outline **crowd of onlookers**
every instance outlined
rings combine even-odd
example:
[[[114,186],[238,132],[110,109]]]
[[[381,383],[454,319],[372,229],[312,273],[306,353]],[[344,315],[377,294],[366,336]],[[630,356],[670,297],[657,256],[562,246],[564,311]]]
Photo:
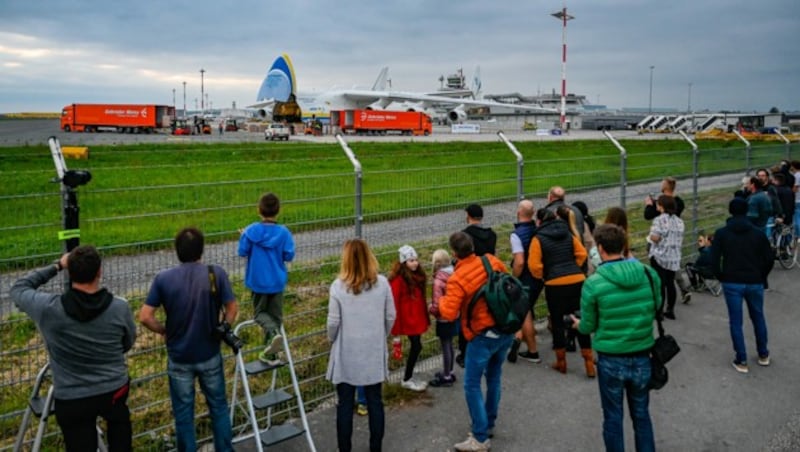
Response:
[[[488,451],[500,404],[502,365],[519,359],[540,363],[535,324],[535,301],[544,294],[554,357],[550,367],[563,374],[567,371],[567,353],[579,350],[585,376],[597,379],[603,411],[603,436],[607,450],[623,450],[622,401],[627,397],[638,451],[654,450],[654,436],[648,410],[653,323],[656,318],[676,319],[678,292],[683,303],[691,302],[691,291],[705,278],[719,279],[725,296],[735,356],[731,364],[739,372],[748,372],[742,305],[746,302],[755,330],[759,366],[770,365],[762,296],[774,258],[768,238],[776,227],[799,226],[799,162],[791,161],[747,178],[727,207],[731,217],[716,233],[698,236],[698,259],[682,267],[684,201],[676,193],[676,179],[664,178],[660,191],[644,199],[644,219],[651,222],[644,250],[632,249],[627,210],[613,206],[598,223],[581,200],[568,205],[563,187],[550,188],[546,205],[537,210],[531,200],[520,200],[510,238],[511,260],[508,265],[496,258],[497,234],[483,222],[483,207],[473,203],[465,209],[467,227],[449,236],[449,249],[436,249],[430,259],[430,276],[413,246],[402,245],[387,275],[381,275],[377,259],[363,239],[347,240],[342,249],[340,270],[329,291],[327,334],[332,344],[326,376],[336,386],[338,449],[351,451],[353,412],[369,416],[370,450],[381,450],[384,427],[382,384],[387,380],[390,355],[405,360],[401,387],[415,392],[456,383],[455,364],[463,367],[463,386],[471,423],[471,434],[454,448],[460,451]],[[55,413],[68,451],[97,449],[96,417],[106,419],[110,450],[130,450],[132,433],[127,402],[129,379],[125,356],[136,338],[136,329],[128,303],[100,286],[101,260],[95,248],[81,245],[51,265],[34,271],[13,284],[10,297],[36,322],[47,343],[55,390]],[[178,450],[195,450],[194,383],[198,380],[209,407],[216,451],[232,450],[232,436],[220,349],[239,310],[225,269],[202,263],[204,240],[201,230],[185,227],[174,238],[180,264],[157,274],[138,317],[141,324],[164,338],[167,351],[167,369]],[[260,220],[242,229],[237,254],[247,259],[245,285],[251,290],[255,321],[262,327],[264,348],[257,357],[265,366],[281,366],[283,294],[288,278],[286,263],[293,260],[296,248],[290,231],[276,220],[281,209],[278,197],[268,192],[259,201]],[[527,288],[529,311],[517,332],[500,330],[484,298],[478,294],[492,272],[509,272]],[[443,368],[428,382],[413,378],[422,348],[422,338],[433,320],[441,348]],[[61,295],[37,289],[64,269],[69,269],[70,287]],[[402,336],[410,345],[403,355]]]

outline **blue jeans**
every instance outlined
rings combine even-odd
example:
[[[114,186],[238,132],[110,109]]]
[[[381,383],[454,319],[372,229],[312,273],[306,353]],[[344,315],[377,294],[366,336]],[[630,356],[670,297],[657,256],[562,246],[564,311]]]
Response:
[[[795,209],[793,219],[793,225],[796,238],[800,238],[800,203],[795,203]]]
[[[175,423],[178,450],[182,452],[187,451],[196,451],[194,404],[195,398],[195,379],[199,379],[201,389],[205,397],[209,409],[213,434],[215,451],[233,451],[232,442],[232,429],[228,411],[225,387],[223,364],[221,355],[217,354],[209,360],[199,363],[177,363],[168,358],[169,389]]]
[[[648,383],[650,379],[651,369],[650,359],[647,353],[637,356],[628,356],[624,357],[598,353],[597,368],[597,377],[603,413],[603,438],[607,452],[624,452],[623,415],[623,396],[627,396],[628,410],[632,419],[635,435],[635,444],[637,452],[647,452],[655,450],[653,429],[649,411],[649,394]]]
[[[464,377],[464,388],[466,400],[471,419],[473,436],[479,441],[484,442],[488,437],[488,430],[494,428],[501,396],[501,385],[502,365],[513,340],[513,334],[496,334],[493,330],[476,336],[470,341],[466,351]],[[486,374],[486,383],[487,387],[485,401],[481,390],[481,377]]]
[[[348,452],[352,451],[353,407],[354,394],[356,387],[346,383],[338,383],[336,387],[338,400],[336,422],[338,451],[343,452]],[[368,410],[368,420],[370,435],[369,443],[371,452],[380,452],[382,448],[382,442],[385,427],[384,408],[382,397],[382,382],[357,388],[363,388]]]
[[[769,356],[767,345],[767,329],[763,306],[763,295],[764,289],[762,284],[746,284],[723,282],[722,286],[728,310],[730,333],[736,355],[736,360],[741,363],[746,363],[747,358],[745,342],[743,332],[743,315],[742,300],[746,302],[749,314],[755,334],[758,356]]]

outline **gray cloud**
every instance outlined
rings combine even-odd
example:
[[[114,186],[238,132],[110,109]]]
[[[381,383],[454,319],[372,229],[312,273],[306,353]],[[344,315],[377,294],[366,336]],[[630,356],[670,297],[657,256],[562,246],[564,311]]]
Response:
[[[292,56],[301,89],[323,90],[332,86],[370,85],[383,65],[389,65],[394,89],[429,91],[439,86],[438,77],[463,67],[468,78],[479,64],[485,93],[517,91],[528,94],[560,89],[561,25],[550,14],[560,9],[562,2],[459,1],[360,1],[316,2],[308,0],[285,3],[245,0],[236,2],[174,1],[105,2],[97,0],[53,1],[8,0],[0,4],[0,111],[58,111],[65,103],[90,101],[171,103],[173,88],[181,99],[182,81],[187,81],[187,104],[199,95],[199,68],[206,68],[206,88],[214,106],[252,103],[255,93],[270,63],[283,51]],[[744,0],[674,0],[670,2],[610,0],[597,1],[579,0],[568,2],[569,12],[577,17],[568,24],[567,90],[614,107],[648,105],[649,66],[654,65],[653,106],[684,108],[688,100],[688,83],[692,83],[692,108],[762,110],[775,106],[785,110],[800,110],[800,89],[797,82],[800,69],[800,2],[793,0],[748,1]]]

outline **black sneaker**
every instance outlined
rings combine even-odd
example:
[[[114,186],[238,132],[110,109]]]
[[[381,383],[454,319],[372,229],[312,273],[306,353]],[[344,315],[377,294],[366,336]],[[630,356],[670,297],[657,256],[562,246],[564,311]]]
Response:
[[[508,362],[512,363],[516,363],[517,361],[517,355],[521,344],[521,340],[515,338],[512,344],[508,354],[507,357]]]
[[[538,352],[534,352],[532,353],[528,351],[524,351],[526,352],[521,352],[519,353],[519,357],[528,361],[535,363],[541,363],[541,359]]]
[[[434,387],[451,387],[455,383],[456,379],[455,375],[451,375],[448,377],[444,377],[440,374],[437,374],[435,378],[429,381],[429,386]]]
[[[676,318],[674,311],[667,311],[664,313],[664,317],[673,320],[677,319]]]

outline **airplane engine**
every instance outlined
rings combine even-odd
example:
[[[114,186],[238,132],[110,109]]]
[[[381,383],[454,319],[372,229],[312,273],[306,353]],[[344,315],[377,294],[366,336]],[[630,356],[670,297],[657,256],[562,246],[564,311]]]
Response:
[[[264,109],[259,109],[257,112],[258,117],[262,119],[267,119],[273,116]]]
[[[463,121],[467,119],[467,114],[462,107],[458,107],[448,112],[448,119],[453,123],[458,123]]]

